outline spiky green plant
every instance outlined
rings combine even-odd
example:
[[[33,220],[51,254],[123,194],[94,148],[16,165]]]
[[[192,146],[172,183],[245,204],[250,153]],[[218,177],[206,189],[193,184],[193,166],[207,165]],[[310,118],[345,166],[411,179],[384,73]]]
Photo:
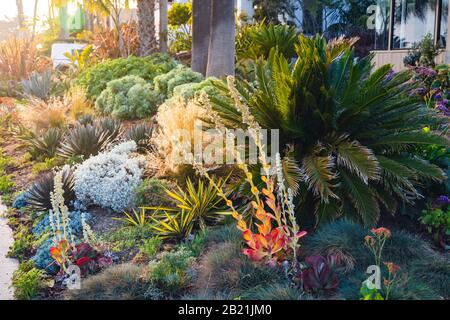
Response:
[[[169,214],[170,212],[174,217],[185,211],[192,214],[193,222],[203,230],[205,230],[207,225],[214,221],[216,221],[225,215],[230,213],[224,208],[224,202],[223,198],[219,196],[216,188],[211,184],[206,184],[201,180],[199,180],[197,186],[188,178],[186,185],[186,191],[178,187],[178,191],[174,191],[166,190],[168,197],[175,203],[175,207],[171,208],[155,207],[145,208],[152,210],[160,211],[162,210]],[[216,183],[221,190],[228,178],[223,179],[219,179]]]
[[[285,25],[269,23],[271,24],[261,23],[244,27],[237,33],[236,46],[237,56],[239,60],[244,59],[256,59],[260,57],[268,57],[272,48],[278,48],[279,52],[283,53],[285,57],[290,58],[295,57],[295,45],[298,34],[297,30],[293,27]]]
[[[192,232],[194,225],[194,221],[195,216],[193,212],[185,209],[182,209],[175,213],[164,211],[162,212],[156,211],[155,214],[150,217],[154,223],[151,228],[155,235],[156,235],[162,239],[171,239],[182,240],[187,239]]]
[[[139,151],[143,152],[149,149],[149,140],[152,136],[153,132],[153,126],[148,124],[142,123],[144,124],[137,124],[132,126],[127,133],[127,140],[132,140],[136,142]]]
[[[50,194],[54,191],[54,172],[48,172],[40,177],[28,190],[26,194],[27,198],[27,204],[34,209],[38,211],[47,211],[53,208],[52,206]],[[65,205],[69,206],[71,202],[75,199],[74,184],[74,176],[72,170],[68,167],[63,168],[62,178],[64,193]]]
[[[104,131],[106,132],[108,138],[111,142],[115,140],[121,135],[122,131],[122,126],[120,121],[109,117],[105,117],[96,121],[95,124]]]
[[[64,158],[69,158],[80,157],[86,159],[91,156],[95,156],[107,146],[112,141],[108,132],[97,126],[91,125],[81,126],[81,125],[74,128],[69,132],[58,150],[59,155]]]
[[[256,64],[256,86],[241,80],[234,84],[231,78],[228,86],[215,82],[216,87],[222,91],[223,97],[211,97],[213,107],[226,125],[233,127],[244,127],[241,115],[234,106],[238,103],[244,103],[261,127],[280,130],[280,146],[292,145],[294,151],[290,153],[290,171],[299,183],[300,204],[303,212],[315,211],[317,222],[343,215],[361,221],[366,225],[374,225],[380,216],[380,204],[390,212],[395,213],[398,201],[410,202],[420,196],[416,187],[425,178],[440,181],[446,178],[442,170],[414,154],[414,147],[431,144],[449,146],[448,138],[436,133],[422,131],[423,127],[443,121],[434,111],[426,108],[421,101],[409,94],[414,88],[409,71],[398,73],[391,77],[389,64],[372,72],[372,56],[362,59],[356,59],[351,40],[339,40],[328,44],[322,36],[312,38],[300,37],[296,49],[298,57],[294,64],[289,64],[286,58],[273,49],[267,62],[260,59]],[[295,162],[297,169],[292,171]]]
[[[55,157],[57,150],[61,143],[63,136],[63,130],[56,128],[51,128],[45,132],[42,136],[38,136],[34,135],[28,142],[30,151],[29,151],[33,158],[37,159],[40,158],[51,158]]]

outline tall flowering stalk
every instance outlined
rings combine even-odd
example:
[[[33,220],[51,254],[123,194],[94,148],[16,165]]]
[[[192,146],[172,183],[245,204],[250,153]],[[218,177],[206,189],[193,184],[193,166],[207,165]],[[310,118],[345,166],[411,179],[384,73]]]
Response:
[[[55,174],[54,181],[54,191],[50,195],[52,205],[52,209],[49,212],[49,216],[50,224],[52,229],[53,237],[53,241],[55,245],[61,240],[65,240],[69,241],[70,245],[74,247],[75,241],[74,236],[71,229],[71,221],[69,215],[69,211],[66,205],[65,206],[63,183],[63,169]]]
[[[252,115],[247,105],[242,102],[236,89],[234,77],[229,76],[227,80],[228,87],[236,109],[241,113],[243,122],[248,128],[249,133],[257,147],[259,158],[263,171],[261,178],[266,187],[260,191],[253,181],[253,176],[238,151],[231,148],[239,167],[245,173],[245,181],[249,183],[251,192],[255,200],[251,202],[256,220],[254,224],[259,233],[254,233],[243,217],[235,208],[233,203],[217,185],[202,164],[196,163],[194,168],[216,188],[218,195],[222,197],[232,212],[232,216],[237,220],[237,228],[243,232],[243,237],[248,247],[243,249],[243,253],[255,261],[265,261],[271,264],[292,259],[295,264],[297,251],[299,246],[298,241],[307,233],[300,230],[295,218],[293,199],[293,193],[290,188],[286,188],[282,170],[281,156],[276,154],[276,177],[271,174],[271,167],[267,160],[267,156],[261,141],[261,128]],[[220,118],[212,108],[206,95],[202,95],[199,100],[207,110],[217,129],[223,134],[228,135],[228,131]],[[272,228],[272,221],[276,221],[277,227]],[[277,177],[276,190],[274,181]]]
[[[52,205],[52,209],[49,212],[49,219],[52,232],[54,246],[50,248],[50,253],[53,258],[60,265],[65,272],[66,269],[66,264],[69,258],[70,252],[70,248],[75,251],[75,240],[71,228],[71,221],[69,215],[69,210],[65,204],[63,184],[63,169],[55,174],[54,181],[54,190],[50,195]]]

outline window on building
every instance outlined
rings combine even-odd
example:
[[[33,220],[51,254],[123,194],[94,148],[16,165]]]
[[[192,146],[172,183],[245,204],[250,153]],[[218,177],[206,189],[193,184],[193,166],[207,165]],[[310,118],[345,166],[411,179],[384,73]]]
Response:
[[[435,35],[435,28],[437,4],[440,1],[432,0],[395,0],[394,7],[394,19],[392,44],[394,49],[400,49],[412,47],[414,43],[418,43],[428,34]]]
[[[375,15],[375,50],[388,50],[389,39],[390,11],[390,0],[377,0],[376,8],[374,13]]]
[[[439,34],[438,43],[441,47],[446,47],[447,32],[448,26],[448,4],[449,6],[448,0],[442,0],[442,4],[440,14],[441,17]]]

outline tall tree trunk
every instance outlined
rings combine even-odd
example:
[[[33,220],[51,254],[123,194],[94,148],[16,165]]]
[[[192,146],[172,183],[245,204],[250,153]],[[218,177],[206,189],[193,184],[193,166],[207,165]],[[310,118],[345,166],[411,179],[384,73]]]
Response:
[[[138,0],[137,2],[138,12],[137,10],[138,20],[138,25],[139,47],[139,55],[142,57],[146,56],[152,53],[156,50],[155,21],[155,0]]]
[[[211,24],[211,1],[193,0],[192,7],[192,46],[192,61],[191,66],[193,71],[199,72],[204,75],[206,75],[208,60],[210,36]]]
[[[212,0],[211,28],[208,61],[207,71],[206,75],[208,76],[221,77],[227,75],[234,75],[235,71],[235,26],[234,1],[226,0]]]
[[[35,0],[34,9],[33,19],[32,28],[32,33],[31,42],[34,42],[35,37],[36,33],[37,16],[38,4],[38,0]]]
[[[21,30],[22,31],[25,27],[25,20],[23,8],[23,4],[22,0],[16,0],[16,3],[18,15],[18,21],[19,27]]]
[[[160,15],[159,28],[159,33],[160,51],[164,53],[168,52],[168,42],[167,44],[168,38],[168,1],[166,0],[159,0],[159,11]]]

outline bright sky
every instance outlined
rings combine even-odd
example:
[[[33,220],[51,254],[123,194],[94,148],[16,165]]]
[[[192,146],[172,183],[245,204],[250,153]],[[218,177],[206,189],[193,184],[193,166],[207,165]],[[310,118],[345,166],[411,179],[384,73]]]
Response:
[[[4,20],[6,16],[8,18],[13,18],[17,16],[16,0],[0,0],[0,20]],[[42,18],[48,15],[48,8],[50,0],[38,0],[38,15]],[[23,0],[24,12],[27,17],[32,17],[34,12],[34,6],[35,0]]]

